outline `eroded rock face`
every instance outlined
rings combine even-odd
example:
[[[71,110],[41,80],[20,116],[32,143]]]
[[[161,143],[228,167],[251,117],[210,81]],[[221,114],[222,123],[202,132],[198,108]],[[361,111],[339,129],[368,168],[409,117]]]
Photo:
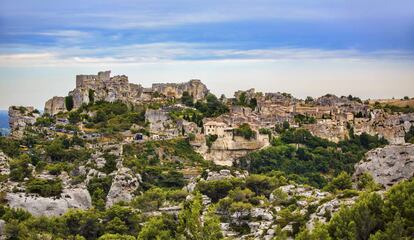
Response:
[[[234,161],[244,156],[253,151],[258,150],[268,145],[268,141],[264,140],[263,141],[254,139],[250,140],[247,140],[241,137],[235,137],[234,139],[222,138],[216,140],[212,145],[210,149],[204,144],[194,149],[198,152],[207,160],[214,161],[215,164],[225,166],[232,166]]]
[[[44,109],[45,113],[47,113],[51,115],[54,115],[60,112],[64,112],[66,111],[65,98],[63,97],[59,97],[55,96],[47,101],[45,104],[45,108]]]
[[[22,137],[25,127],[33,125],[36,121],[36,120],[40,115],[38,111],[35,111],[34,107],[28,106],[29,107],[21,106],[11,106],[8,111],[9,119],[9,123],[11,131],[11,136],[18,138]]]
[[[345,125],[340,125],[332,124],[328,122],[317,122],[319,123],[312,124],[308,124],[304,125],[304,128],[308,130],[314,135],[321,138],[326,139],[330,141],[338,143],[340,141],[345,139],[349,136],[348,131],[348,130]]]
[[[9,162],[9,158],[1,151],[0,152],[0,175],[8,175],[10,172]]]
[[[76,75],[76,88],[68,93],[73,99],[73,106],[75,110],[83,104],[88,104],[91,100],[96,101],[104,101],[111,102],[120,101],[134,104],[137,103],[146,102],[158,97],[158,95],[175,98],[181,98],[184,92],[188,92],[196,100],[202,99],[207,95],[209,91],[205,85],[199,80],[190,80],[189,82],[181,83],[163,83],[153,84],[151,88],[144,88],[138,84],[129,83],[128,77],[124,75],[110,76],[111,71],[104,71],[94,75]],[[45,103],[45,112],[49,113],[53,115],[61,111],[66,111],[64,97],[54,97]]]
[[[131,201],[133,197],[133,193],[139,186],[139,182],[138,177],[134,175],[132,171],[127,168],[123,167],[118,169],[112,181],[112,184],[107,197],[106,207],[110,207],[116,203],[123,201],[123,202],[127,202]]]
[[[378,135],[383,137],[388,140],[392,144],[400,144],[405,143],[404,138],[405,134],[414,123],[414,113],[402,114],[394,114],[392,115],[385,112],[381,109],[376,109],[371,112],[371,118],[363,118],[355,120],[354,129],[355,134],[361,134],[363,131],[371,135]]]
[[[91,197],[87,189],[81,188],[75,188],[71,189],[64,189],[60,197],[61,198],[50,198],[42,197],[30,194],[20,193],[8,193],[6,197],[9,206],[13,208],[21,208],[26,210],[32,214],[36,216],[44,215],[45,216],[58,216],[62,215],[70,209],[87,209],[92,208]]]
[[[194,100],[200,100],[204,98],[208,93],[209,91],[205,85],[199,80],[193,79],[188,82],[184,83],[157,83],[152,85],[152,90],[153,92],[157,92],[164,95],[164,96],[176,98],[181,98],[183,93],[186,91],[187,92],[192,96],[193,96]]]
[[[366,172],[370,174],[376,182],[386,187],[389,187],[400,181],[413,177],[414,173],[414,144],[402,144],[400,145],[390,145],[372,150],[366,153],[364,160],[355,165],[355,172],[352,178],[357,179],[361,175]]]

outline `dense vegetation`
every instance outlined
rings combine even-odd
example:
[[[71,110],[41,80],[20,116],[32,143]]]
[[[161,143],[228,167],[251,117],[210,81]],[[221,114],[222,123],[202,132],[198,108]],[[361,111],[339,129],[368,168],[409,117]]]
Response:
[[[195,105],[195,108],[200,111],[203,115],[205,117],[216,117],[229,111],[229,108],[223,103],[214,95],[213,94],[209,94],[206,98],[206,100],[204,101],[197,101]]]
[[[309,239],[366,239],[374,240],[399,239],[411,239],[414,235],[414,180],[410,180],[396,185],[389,190],[383,199],[378,193],[366,193],[358,200],[356,204],[348,208],[343,208],[336,214],[332,218],[327,225],[320,225],[310,233],[308,230],[305,230],[296,237],[300,240]]]
[[[146,190],[152,187],[177,188],[182,188],[186,182],[182,172],[184,168],[193,167],[197,169],[208,164],[199,154],[195,153],[189,143],[184,139],[172,139],[174,140],[156,141],[148,141],[144,143],[132,144],[124,146],[124,165],[128,167],[137,173],[141,174],[143,182],[142,188]]]
[[[317,187],[322,187],[326,185],[328,178],[336,175],[343,171],[352,174],[354,164],[361,160],[365,152],[373,148],[381,146],[387,143],[384,139],[369,135],[364,133],[360,135],[352,135],[349,140],[342,141],[337,144],[314,136],[308,131],[304,129],[289,129],[282,132],[279,139],[275,140],[271,147],[255,152],[249,154],[239,160],[238,166],[247,170],[253,173],[268,173],[274,170],[282,171],[288,174],[291,179]]]

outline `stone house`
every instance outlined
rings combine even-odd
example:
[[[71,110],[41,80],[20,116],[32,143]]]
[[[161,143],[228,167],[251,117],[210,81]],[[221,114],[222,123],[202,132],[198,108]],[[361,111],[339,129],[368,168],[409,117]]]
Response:
[[[222,122],[213,121],[209,121],[205,123],[204,122],[203,128],[204,126],[204,134],[207,135],[216,135],[221,138],[224,137],[225,137],[225,129],[227,126],[226,124]]]

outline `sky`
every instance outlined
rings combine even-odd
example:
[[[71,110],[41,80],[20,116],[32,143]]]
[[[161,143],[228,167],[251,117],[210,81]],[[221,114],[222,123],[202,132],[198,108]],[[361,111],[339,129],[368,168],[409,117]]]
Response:
[[[269,92],[288,92],[298,97],[319,96],[328,93],[359,96],[364,99],[414,96],[414,0],[381,1],[365,0],[273,0],[237,1],[215,0],[204,1],[192,0],[185,1],[159,0],[144,1],[136,0],[73,0],[69,1],[43,0],[0,0],[0,109],[6,109],[11,105],[30,105],[42,109],[46,100],[54,96],[66,96],[75,86],[75,74],[93,74],[105,70],[112,70],[112,75],[126,74],[131,82],[149,86],[154,82],[183,82],[192,79],[201,79],[213,93],[232,96],[235,90],[254,88],[258,91]]]

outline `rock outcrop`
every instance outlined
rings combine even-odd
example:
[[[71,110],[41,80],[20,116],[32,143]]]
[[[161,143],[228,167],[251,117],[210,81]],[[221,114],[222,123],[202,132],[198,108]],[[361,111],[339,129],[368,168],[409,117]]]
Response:
[[[371,112],[370,118],[365,118],[355,119],[354,130],[355,134],[361,134],[363,131],[371,135],[378,135],[383,137],[388,140],[392,144],[400,144],[405,143],[404,137],[406,132],[408,132],[410,127],[414,124],[414,113],[404,114],[389,114],[380,109],[376,109]]]
[[[242,157],[253,151],[260,149],[269,145],[268,139],[255,139],[247,140],[242,137],[234,137],[234,139],[228,138],[220,138],[215,141],[209,149],[206,145],[206,143],[194,142],[191,143],[195,150],[202,155],[205,159],[210,161],[214,161],[215,164],[225,166],[232,166],[234,161],[241,157]],[[205,139],[201,139],[201,141],[205,141]]]
[[[76,75],[76,88],[68,93],[73,98],[73,105],[74,109],[79,108],[83,103],[87,104],[92,101],[105,101],[109,102],[120,101],[130,103],[138,103],[150,101],[155,98],[161,97],[176,98],[181,98],[184,92],[188,92],[196,100],[202,99],[207,95],[209,91],[205,85],[199,80],[190,80],[189,82],[181,83],[161,83],[153,84],[151,88],[145,88],[138,84],[129,83],[128,77],[124,75],[110,76],[111,71],[104,71],[94,75]],[[64,97],[54,97],[45,103],[45,112],[49,113],[53,115],[61,111],[65,111],[66,110]]]
[[[320,121],[314,124],[307,124],[303,126],[306,129],[314,135],[321,138],[326,139],[333,142],[338,142],[345,139],[349,136],[348,129],[343,125],[339,125],[333,124],[328,121]]]
[[[9,158],[1,151],[0,152],[0,175],[8,175],[10,172],[9,162]]]
[[[387,188],[405,179],[410,179],[414,174],[414,144],[402,144],[400,145],[390,145],[372,150],[366,153],[365,158],[355,166],[355,172],[352,178],[356,179],[364,173],[369,173],[376,182]]]
[[[128,168],[122,167],[116,173],[113,179],[111,187],[107,196],[106,207],[109,207],[119,202],[127,202],[131,201],[133,197],[133,193],[139,186],[139,181],[138,177],[134,175],[132,171]]]
[[[40,115],[40,113],[32,107],[30,106],[26,107],[22,106],[11,106],[8,111],[9,119],[9,124],[11,131],[11,136],[14,137],[19,138],[23,136],[24,129],[28,126],[29,126],[33,125],[36,121],[36,120]]]
[[[65,98],[63,97],[59,97],[55,96],[47,101],[45,104],[45,108],[44,109],[45,113],[52,115],[54,115],[60,112],[64,112],[66,111]]]
[[[206,86],[200,80],[194,79],[188,82],[184,83],[157,83],[152,85],[152,91],[163,95],[167,97],[180,98],[181,98],[184,92],[188,92],[190,94],[189,95],[193,96],[194,100],[200,100],[204,98],[209,92],[209,91]]]
[[[92,208],[91,197],[87,189],[83,188],[73,188],[71,189],[64,189],[61,195],[57,198],[49,198],[37,196],[37,195],[21,193],[7,193],[6,200],[8,201],[8,205],[13,208],[21,208],[26,210],[32,214],[36,216],[44,215],[45,216],[58,216],[63,214],[70,209],[87,209]]]

